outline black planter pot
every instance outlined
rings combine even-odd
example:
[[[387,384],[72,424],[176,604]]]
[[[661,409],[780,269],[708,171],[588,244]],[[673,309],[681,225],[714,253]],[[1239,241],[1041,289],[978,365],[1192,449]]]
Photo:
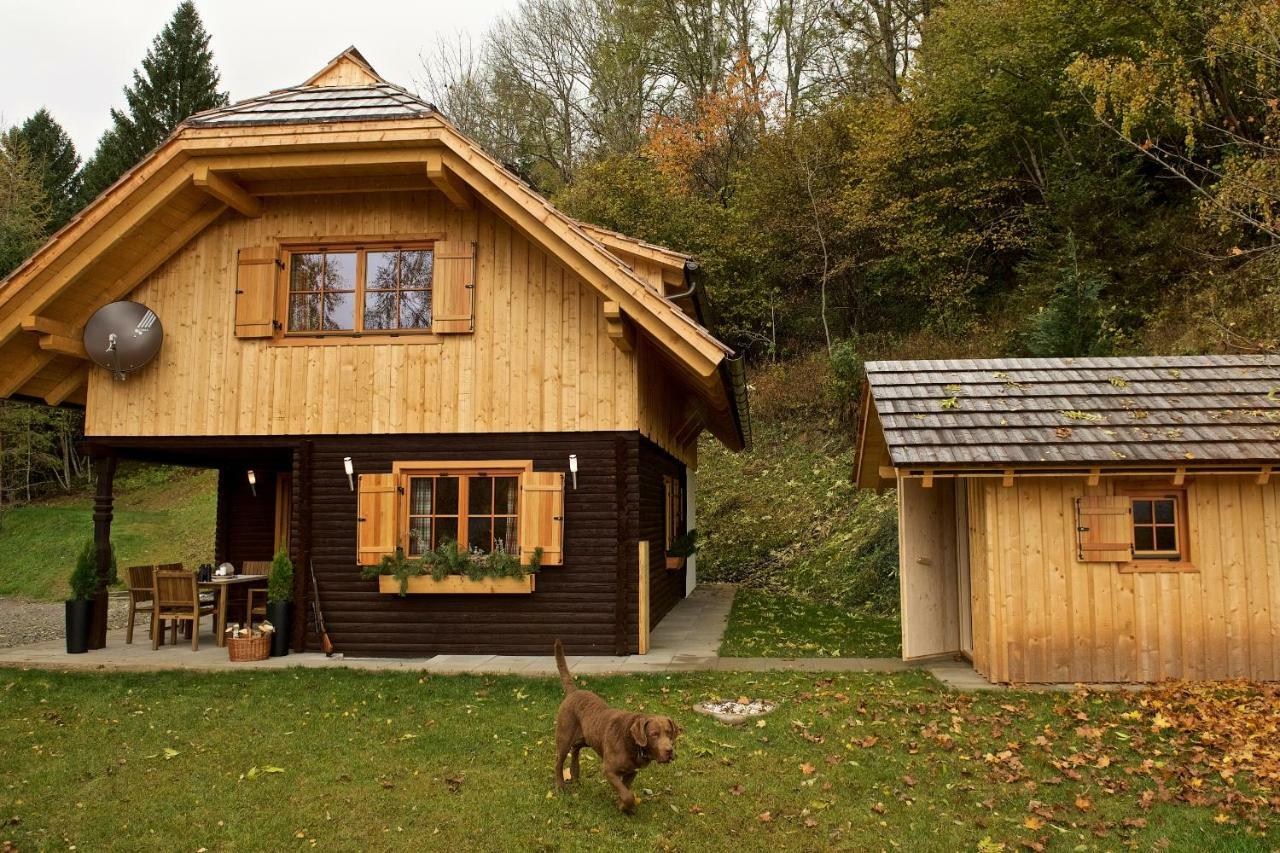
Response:
[[[275,630],[271,637],[271,647],[270,656],[275,657],[287,656],[289,650],[291,633],[290,629],[291,615],[294,604],[290,601],[283,602],[267,602],[267,616]]]
[[[89,638],[95,601],[91,600],[80,601],[76,600],[67,600],[65,604],[65,612],[67,653],[72,654],[86,653],[88,649]]]

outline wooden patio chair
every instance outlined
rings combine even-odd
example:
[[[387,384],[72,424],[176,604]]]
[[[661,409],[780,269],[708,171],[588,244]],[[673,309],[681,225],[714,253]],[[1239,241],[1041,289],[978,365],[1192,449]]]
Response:
[[[162,571],[158,568],[154,575],[153,598],[153,618],[157,621],[152,638],[153,650],[157,649],[164,631],[164,621],[173,622],[173,643],[177,643],[178,627],[180,623],[190,623],[193,651],[198,650],[199,621],[203,616],[214,614],[214,607],[200,602],[196,573],[184,571]]]
[[[126,636],[126,644],[132,644],[136,616],[140,611],[149,614],[149,632],[154,634],[156,623],[154,611],[153,586],[153,578],[155,567],[151,565],[138,565],[125,568],[129,597],[129,609]]]
[[[248,628],[252,628],[254,617],[258,616],[265,621],[267,613],[265,588],[250,588],[247,593],[245,622]],[[272,561],[244,561],[239,572],[243,575],[261,575],[266,576],[270,574]]]

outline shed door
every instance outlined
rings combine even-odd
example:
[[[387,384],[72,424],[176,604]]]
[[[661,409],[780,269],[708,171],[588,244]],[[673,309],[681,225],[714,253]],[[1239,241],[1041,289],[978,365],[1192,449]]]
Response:
[[[898,492],[899,516],[902,647],[903,658],[907,660],[960,652],[959,596],[955,498],[955,481],[950,479],[935,480],[931,488],[925,488],[918,479],[900,479]]]

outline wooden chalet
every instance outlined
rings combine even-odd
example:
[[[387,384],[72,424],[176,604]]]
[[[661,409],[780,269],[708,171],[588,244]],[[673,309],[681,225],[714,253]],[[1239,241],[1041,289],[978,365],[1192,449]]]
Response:
[[[977,671],[996,682],[1133,682],[1169,679],[1280,679],[1280,358],[1276,357],[1209,356],[1197,357],[967,360],[868,363],[855,475],[863,488],[898,488],[903,658],[961,654],[971,659]]]
[[[383,79],[353,47],[302,84],[193,116],[0,284],[0,395],[85,407],[85,442],[99,473],[94,529],[105,561],[116,459],[140,459],[219,470],[215,561],[264,560],[286,545],[296,566],[294,645],[316,647],[304,615],[311,591],[306,567],[314,565],[330,633],[339,651],[356,654],[547,653],[556,637],[574,653],[643,653],[649,630],[695,584],[695,561],[666,560],[665,548],[692,524],[697,439],[705,429],[735,451],[750,441],[742,363],[704,327],[696,263],[686,255],[575,221],[559,211],[457,130],[431,105]],[[359,572],[400,548],[410,553],[453,537],[476,548],[543,549],[542,570],[518,592],[499,583],[399,597]],[[81,331],[96,308],[123,298],[145,304],[163,323],[164,344],[154,361],[122,382],[87,361]]]

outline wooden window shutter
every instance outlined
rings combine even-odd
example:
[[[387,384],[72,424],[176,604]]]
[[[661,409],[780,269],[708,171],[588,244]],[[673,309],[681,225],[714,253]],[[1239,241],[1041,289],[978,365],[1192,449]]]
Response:
[[[541,565],[563,565],[564,497],[564,474],[560,472],[544,472],[526,471],[520,477],[520,503],[519,512],[521,561],[527,564],[536,548],[542,548]]]
[[[394,555],[398,542],[397,509],[399,502],[398,498],[397,475],[390,473],[380,474],[361,474],[358,478],[357,551],[357,564],[362,565],[378,565],[384,557]]]
[[[474,332],[474,309],[476,265],[476,246],[475,242],[443,241],[435,243],[433,251],[432,308],[432,331],[438,334],[464,334]]]
[[[277,253],[275,247],[247,247],[239,250],[238,259],[235,309],[235,336],[241,338],[259,338],[272,336],[274,332]]]
[[[1126,496],[1085,496],[1076,498],[1076,520],[1078,559],[1082,562],[1129,562],[1132,558],[1132,527],[1130,498]]]

